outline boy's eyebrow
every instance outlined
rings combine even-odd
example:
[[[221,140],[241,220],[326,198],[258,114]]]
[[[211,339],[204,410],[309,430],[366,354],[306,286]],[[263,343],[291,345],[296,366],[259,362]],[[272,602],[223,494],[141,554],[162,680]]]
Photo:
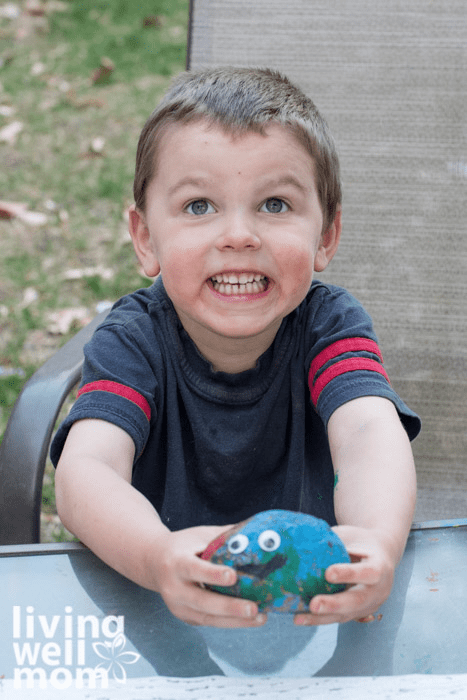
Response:
[[[209,180],[201,177],[186,176],[181,179],[168,190],[168,195],[171,196],[177,193],[181,189],[188,186],[199,187],[205,186],[209,184]]]
[[[309,191],[310,188],[302,183],[299,179],[292,175],[285,175],[274,178],[269,178],[261,182],[261,186],[267,188],[279,188],[283,186],[292,186],[296,188],[305,193]]]
[[[268,177],[259,183],[261,189],[275,189],[286,186],[292,186],[304,193],[308,193],[311,188],[301,182],[300,179],[291,174],[275,177]],[[168,195],[172,196],[185,187],[191,186],[197,188],[201,188],[213,183],[209,178],[190,176],[189,175],[176,182],[168,191]]]

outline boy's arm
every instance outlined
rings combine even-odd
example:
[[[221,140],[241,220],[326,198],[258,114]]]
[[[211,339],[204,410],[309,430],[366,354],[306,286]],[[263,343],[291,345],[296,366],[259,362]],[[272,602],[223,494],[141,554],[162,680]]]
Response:
[[[343,405],[334,412],[329,421],[328,434],[336,478],[334,497],[335,512],[338,526],[334,528],[345,544],[352,560],[352,564],[332,565],[325,573],[329,582],[350,584],[349,588],[340,594],[317,596],[310,603],[311,614],[295,616],[298,624],[323,624],[348,621],[352,619],[363,620],[377,611],[391,591],[395,569],[403,553],[412,521],[416,496],[416,484],[415,469],[409,440],[393,404],[387,399],[379,397],[361,397]]]
[[[172,612],[184,621],[194,624],[235,627],[254,626],[265,623],[265,616],[257,616],[258,610],[255,603],[222,595],[203,589],[202,584],[232,585],[237,577],[231,568],[217,566],[196,556],[227,527],[199,527],[173,532],[164,525],[150,502],[131,484],[134,444],[129,435],[118,427],[104,421],[88,419],[74,423],[67,438],[56,471],[56,492],[57,510],[64,525],[91,549],[102,560],[128,578],[142,586],[159,592]]]

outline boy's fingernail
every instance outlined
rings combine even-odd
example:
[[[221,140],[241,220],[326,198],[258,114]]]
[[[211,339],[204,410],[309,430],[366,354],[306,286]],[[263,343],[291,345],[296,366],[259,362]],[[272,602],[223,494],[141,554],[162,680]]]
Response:
[[[259,624],[263,624],[265,623],[267,619],[267,615],[263,613],[260,613],[256,616],[255,621],[255,622]]]
[[[257,616],[257,609],[255,606],[251,606],[249,605],[245,607],[245,616],[249,618],[252,618]]]
[[[236,577],[234,572],[232,571],[226,571],[223,575],[223,581],[224,585],[232,585],[235,583]]]

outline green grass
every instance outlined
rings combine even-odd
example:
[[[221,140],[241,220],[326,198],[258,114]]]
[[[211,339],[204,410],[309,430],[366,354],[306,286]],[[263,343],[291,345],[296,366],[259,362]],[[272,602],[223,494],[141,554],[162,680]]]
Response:
[[[184,25],[186,13],[186,3],[153,0],[139,1],[136,6],[126,1],[100,2],[74,0],[71,4],[71,11],[66,15],[56,13],[53,29],[55,33],[73,42],[74,54],[67,50],[62,57],[68,73],[74,72],[75,59],[78,55],[82,70],[92,70],[99,62],[102,56],[107,56],[117,64],[117,73],[113,79],[131,80],[141,75],[141,63],[145,65],[145,72],[171,76],[174,65],[184,60],[185,44],[185,32],[179,32],[174,20]],[[156,31],[150,26],[142,29],[142,21],[152,16],[159,17],[162,31]],[[164,24],[170,15],[173,24]],[[74,38],[79,27],[79,42]]]
[[[0,439],[12,407],[25,379],[71,335],[53,335],[49,314],[63,309],[85,307],[92,318],[98,301],[113,301],[129,291],[151,283],[140,273],[127,231],[125,211],[132,202],[132,185],[136,144],[142,125],[161,97],[172,76],[185,68],[188,0],[63,0],[44,4],[48,11],[38,18],[25,14],[25,2],[15,2],[22,14],[13,20],[0,15],[0,129],[17,120],[23,128],[12,143],[0,142],[0,200],[24,203],[30,211],[47,215],[47,224],[33,227],[18,218],[0,219],[0,369],[0,425]],[[54,518],[53,471],[49,464],[44,482],[44,517]],[[94,79],[102,63],[113,65],[113,69],[101,82]],[[65,279],[66,270],[97,269],[76,279]],[[69,536],[54,528],[53,539]],[[102,148],[94,148],[96,138],[104,140]],[[114,272],[111,278],[99,271],[103,269]]]

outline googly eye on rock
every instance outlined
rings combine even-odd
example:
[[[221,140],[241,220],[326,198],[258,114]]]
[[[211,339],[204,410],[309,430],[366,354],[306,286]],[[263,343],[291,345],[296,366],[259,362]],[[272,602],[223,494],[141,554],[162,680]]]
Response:
[[[266,612],[288,613],[307,612],[311,598],[320,593],[331,594],[345,589],[344,585],[328,583],[325,578],[325,571],[331,564],[350,562],[349,556],[342,541],[325,521],[306,514],[283,510],[270,510],[262,512],[239,524],[210,543],[200,557],[213,563],[233,567],[237,573],[237,582],[232,586],[210,586],[211,589],[227,595],[246,598],[257,602],[260,610]]]

